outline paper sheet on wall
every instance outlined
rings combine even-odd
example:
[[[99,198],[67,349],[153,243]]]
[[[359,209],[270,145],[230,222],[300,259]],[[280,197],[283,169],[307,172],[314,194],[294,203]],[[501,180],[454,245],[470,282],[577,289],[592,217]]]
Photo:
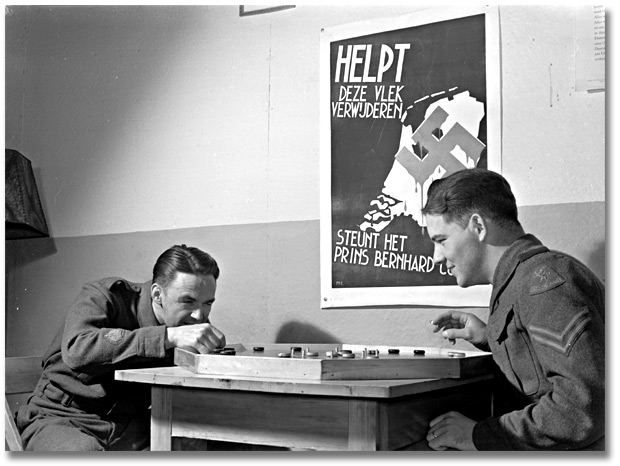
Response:
[[[321,308],[405,305],[476,307],[489,306],[490,287],[485,285],[461,289],[445,264],[433,260],[434,246],[427,233],[422,211],[429,183],[449,173],[466,168],[481,167],[501,172],[501,141],[499,23],[497,7],[466,6],[452,9],[434,8],[409,15],[337,26],[323,30],[321,38],[321,99],[324,109],[321,116]]]
[[[581,5],[576,7],[576,37],[575,70],[576,76],[575,91],[596,91],[605,89],[605,9],[603,5]]]

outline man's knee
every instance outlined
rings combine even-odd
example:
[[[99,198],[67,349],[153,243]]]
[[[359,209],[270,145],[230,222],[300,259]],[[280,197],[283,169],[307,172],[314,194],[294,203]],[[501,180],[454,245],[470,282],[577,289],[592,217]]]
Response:
[[[99,440],[93,436],[72,425],[55,423],[48,423],[37,426],[36,421],[26,429],[21,436],[25,444],[24,449],[28,451],[104,451],[105,449]]]

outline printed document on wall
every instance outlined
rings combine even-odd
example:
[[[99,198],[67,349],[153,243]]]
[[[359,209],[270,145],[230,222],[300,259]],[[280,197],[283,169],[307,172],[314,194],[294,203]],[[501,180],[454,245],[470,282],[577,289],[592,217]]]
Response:
[[[323,308],[390,305],[487,306],[489,301],[490,286],[460,288],[446,265],[433,260],[434,245],[428,236],[422,211],[428,188],[433,181],[459,170],[477,167],[501,172],[501,98],[499,56],[499,24],[497,7],[431,8],[411,15],[336,26],[322,30],[321,45],[321,303]]]
[[[576,75],[575,86],[575,91],[596,91],[605,89],[605,53],[606,49],[605,38],[605,8],[601,5],[580,5],[576,7],[576,38],[575,71]]]

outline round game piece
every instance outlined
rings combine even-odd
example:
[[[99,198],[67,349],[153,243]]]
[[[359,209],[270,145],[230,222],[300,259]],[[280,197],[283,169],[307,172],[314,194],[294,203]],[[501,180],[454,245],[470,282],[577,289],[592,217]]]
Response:
[[[278,353],[278,357],[283,358],[291,357],[290,356],[290,354],[288,353]]]
[[[425,350],[415,350],[413,351],[414,355],[425,355]]]
[[[235,348],[231,347],[223,347],[225,348],[221,348],[213,350],[214,353],[219,354],[223,353],[224,352],[236,351]]]
[[[355,354],[354,354],[351,352],[343,352],[342,355],[343,358],[355,358]]]
[[[466,355],[466,354],[462,352],[450,351],[452,352],[448,352],[448,356],[451,357],[455,357],[459,358],[467,356]]]
[[[352,350],[344,349],[341,352],[341,353],[346,354],[352,354]]]
[[[260,346],[255,346],[253,349],[253,351],[257,352],[261,352],[264,351],[264,347]]]
[[[388,353],[391,354],[399,354],[400,352],[400,350],[398,349],[390,348],[392,349],[388,349]]]
[[[318,352],[308,351],[306,353],[307,358],[308,357],[314,357],[318,356]]]
[[[226,350],[222,350],[219,354],[224,355],[236,355],[236,351],[233,349],[224,349]]]

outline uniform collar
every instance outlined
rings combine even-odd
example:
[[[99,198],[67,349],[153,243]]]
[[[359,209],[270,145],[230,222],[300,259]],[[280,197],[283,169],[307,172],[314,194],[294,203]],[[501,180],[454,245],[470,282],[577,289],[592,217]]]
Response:
[[[513,242],[501,257],[494,272],[493,283],[493,290],[491,298],[491,313],[496,298],[500,293],[513,275],[518,265],[533,256],[539,253],[549,251],[534,235],[529,234],[525,234]]]

